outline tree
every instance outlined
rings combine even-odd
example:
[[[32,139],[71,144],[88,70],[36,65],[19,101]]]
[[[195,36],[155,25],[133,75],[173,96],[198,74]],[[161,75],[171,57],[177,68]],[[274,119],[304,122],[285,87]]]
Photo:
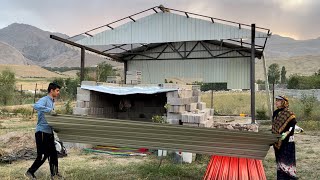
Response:
[[[286,72],[287,72],[284,65],[283,67],[282,65],[281,74],[281,84],[285,84],[287,80],[286,77]]]
[[[299,89],[300,85],[300,78],[299,76],[295,74],[296,75],[291,75],[289,78],[287,86],[288,89]]]
[[[270,65],[268,71],[268,80],[270,84],[275,84],[279,83],[280,75],[279,65],[276,63],[274,63]]]
[[[112,65],[105,63],[107,62],[101,62],[103,63],[99,63],[97,67],[97,81],[103,82],[107,81],[107,76],[115,76],[116,74],[112,67]]]
[[[14,72],[13,72],[8,69],[6,69],[2,71],[0,75],[0,99],[3,104],[6,105],[12,100],[14,96],[15,86],[16,81]]]
[[[95,79],[89,74],[93,72],[93,68],[91,67],[85,67],[84,70],[84,80],[87,81],[94,81]],[[80,79],[80,71],[76,73],[78,79],[79,78]]]
[[[81,86],[80,85],[80,83],[79,78],[73,79],[69,78],[65,79],[61,78],[57,78],[52,82],[54,82],[61,86],[60,93],[60,98],[63,100],[72,100],[76,98],[77,92],[77,87]]]

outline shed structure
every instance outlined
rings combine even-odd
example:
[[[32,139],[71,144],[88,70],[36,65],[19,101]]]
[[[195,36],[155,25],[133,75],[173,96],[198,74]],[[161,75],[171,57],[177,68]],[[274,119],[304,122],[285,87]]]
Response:
[[[186,79],[192,81],[200,81],[206,83],[225,83],[228,89],[251,89],[251,110],[253,122],[255,121],[254,66],[255,58],[261,58],[267,39],[271,34],[269,29],[258,27],[253,24],[249,25],[179,10],[164,7],[160,5],[140,12],[110,23],[103,25],[66,39],[51,34],[51,38],[55,39],[76,47],[81,48],[81,68],[83,72],[85,51],[90,51],[112,59],[124,63],[124,73],[141,71],[141,79],[134,79],[144,84],[156,84],[163,83],[169,78],[175,78]],[[79,39],[83,35],[87,37]],[[81,77],[83,81],[83,73]]]

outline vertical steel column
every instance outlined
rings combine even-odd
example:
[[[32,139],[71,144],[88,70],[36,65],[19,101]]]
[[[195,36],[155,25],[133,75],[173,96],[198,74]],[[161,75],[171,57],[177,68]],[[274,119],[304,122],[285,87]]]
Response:
[[[127,70],[128,66],[127,63],[128,65],[128,61],[125,60],[124,63],[124,84],[126,84],[126,73],[128,69]]]
[[[81,62],[80,77],[80,84],[84,79],[84,71],[85,57],[85,48],[81,48]]]
[[[251,123],[254,124],[255,122],[255,24],[251,24],[251,52],[250,69],[250,80],[251,98],[251,116],[252,120]]]

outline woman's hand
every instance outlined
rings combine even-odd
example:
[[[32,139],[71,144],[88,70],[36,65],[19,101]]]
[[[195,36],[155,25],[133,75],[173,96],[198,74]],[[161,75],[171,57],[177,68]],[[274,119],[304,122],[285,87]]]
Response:
[[[284,140],[287,136],[288,134],[285,132],[284,131],[281,135],[281,140]]]

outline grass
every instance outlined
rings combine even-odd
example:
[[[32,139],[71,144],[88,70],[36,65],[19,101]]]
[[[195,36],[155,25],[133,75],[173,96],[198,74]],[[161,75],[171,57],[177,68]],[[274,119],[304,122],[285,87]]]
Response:
[[[154,155],[150,155],[146,157],[122,157],[110,156],[103,154],[85,153],[75,149],[71,149],[67,157],[59,160],[60,171],[62,175],[68,179],[76,180],[81,179],[108,179],[112,180],[133,179],[172,179],[183,180],[202,179],[210,158],[204,155],[200,156],[196,162],[191,164],[174,164],[170,156],[164,159],[159,169],[159,159]],[[318,179],[320,176],[320,167],[317,165],[320,164],[320,122],[317,114],[320,110],[319,104],[316,104],[313,112],[314,120],[298,120],[298,125],[303,128],[306,132],[295,135],[298,178],[302,179]],[[249,114],[250,110],[250,94],[247,92],[239,92],[235,93],[214,93],[214,107],[217,112],[228,115],[237,115],[241,113]],[[21,117],[7,118],[0,119],[0,137],[10,132],[19,132],[30,133],[33,137],[34,129],[36,121],[34,117],[30,119]],[[33,160],[21,160],[8,164],[0,164],[0,179],[23,179],[23,175],[27,168],[32,164]],[[271,147],[263,162],[267,179],[276,179],[276,167],[274,153]],[[41,179],[49,179],[49,169],[46,162],[36,174]],[[302,119],[304,115],[299,115],[301,106],[300,100],[291,99],[291,109],[293,109],[300,119]],[[266,108],[266,95],[257,93],[257,108]],[[262,121],[260,124],[259,132],[270,132],[271,121]],[[210,94],[206,94],[201,97],[208,106],[210,103]],[[0,141],[0,153],[3,146]]]
[[[242,113],[246,114],[250,114],[251,110],[250,103],[250,91],[244,91],[242,92],[214,92],[213,97],[213,107],[216,113],[222,115],[238,115]],[[289,97],[290,103],[290,108],[296,115],[298,121],[305,120],[320,121],[320,102],[316,101],[313,106],[313,109],[310,116],[306,116],[303,109],[303,105],[301,100]],[[268,113],[267,97],[265,92],[256,92],[256,110],[262,110],[262,109],[266,111],[266,115],[270,115]],[[206,103],[209,108],[211,104],[211,93],[203,93],[202,97],[202,101]]]

